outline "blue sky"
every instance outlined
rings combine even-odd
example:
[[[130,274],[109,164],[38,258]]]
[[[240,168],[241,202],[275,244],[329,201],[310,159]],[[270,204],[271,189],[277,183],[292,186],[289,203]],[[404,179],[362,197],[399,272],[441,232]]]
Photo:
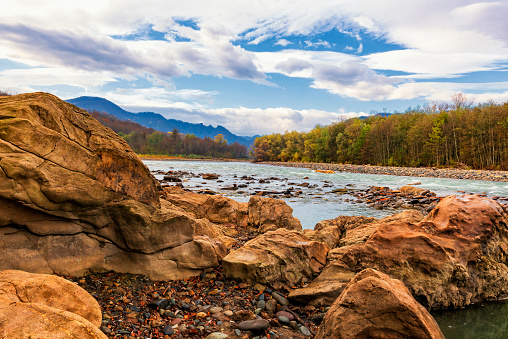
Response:
[[[238,135],[252,135],[294,130],[306,131],[315,126],[376,111],[405,111],[408,107],[450,101],[452,95],[462,93],[479,103],[491,100],[502,103],[508,101],[508,22],[505,18],[508,8],[507,1],[423,0],[402,1],[346,0],[211,1],[111,0],[92,0],[82,3],[58,0],[46,1],[29,0],[3,4],[0,16],[0,89],[16,93],[46,91],[65,99],[86,95],[105,97],[132,112],[153,111],[171,118],[214,125],[221,124]]]

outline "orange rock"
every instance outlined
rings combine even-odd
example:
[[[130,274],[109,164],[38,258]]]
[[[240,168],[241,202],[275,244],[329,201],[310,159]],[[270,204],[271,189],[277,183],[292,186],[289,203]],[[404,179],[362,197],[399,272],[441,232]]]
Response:
[[[327,312],[315,338],[319,339],[330,338],[380,338],[403,339],[407,338],[424,339],[445,339],[437,323],[424,307],[417,302],[402,282],[373,269],[366,269],[355,275],[338,298]]]

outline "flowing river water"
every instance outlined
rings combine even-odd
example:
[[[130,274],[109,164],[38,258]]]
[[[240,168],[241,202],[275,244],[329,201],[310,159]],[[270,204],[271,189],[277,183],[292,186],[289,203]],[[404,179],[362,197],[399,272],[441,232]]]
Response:
[[[261,191],[282,191],[292,188],[303,192],[297,197],[283,198],[293,209],[293,215],[301,221],[303,228],[313,229],[316,223],[322,220],[335,218],[340,215],[364,215],[378,218],[397,213],[403,210],[386,209],[378,210],[358,201],[353,195],[332,193],[333,190],[343,188],[365,190],[372,186],[383,186],[395,190],[405,185],[420,183],[416,186],[435,192],[439,196],[467,193],[476,193],[485,194],[489,197],[508,197],[508,182],[503,182],[417,177],[365,174],[343,172],[329,173],[319,173],[306,168],[283,167],[243,162],[191,161],[163,161],[145,160],[144,162],[151,171],[161,173],[154,176],[161,180],[168,171],[189,172],[182,177],[184,187],[196,191],[208,189],[241,202],[247,202],[252,194]],[[433,313],[446,338],[508,338],[508,301],[474,305],[461,310]],[[212,173],[220,175],[218,180],[205,180],[200,176],[204,173]],[[239,189],[228,190],[235,185]]]

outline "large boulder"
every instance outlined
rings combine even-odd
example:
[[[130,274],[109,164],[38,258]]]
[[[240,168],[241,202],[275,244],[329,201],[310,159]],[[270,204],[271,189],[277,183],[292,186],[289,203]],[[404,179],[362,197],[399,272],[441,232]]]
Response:
[[[45,93],[34,93],[0,98],[0,269],[17,269],[40,273],[58,273],[64,275],[81,275],[88,271],[114,271],[146,274],[155,279],[174,279],[199,274],[203,269],[217,265],[226,253],[224,244],[214,238],[221,232],[207,220],[197,219],[167,201],[159,199],[159,186],[146,167],[122,138],[98,122],[87,112]]]
[[[257,196],[252,196],[249,201],[248,206],[248,225],[259,233],[263,233],[281,228],[285,228],[291,230],[303,230],[300,221],[292,215],[293,209],[281,199],[265,198]]]
[[[406,338],[425,339],[445,339],[436,322],[426,309],[417,302],[402,282],[373,269],[366,269],[355,275],[327,312],[315,338],[319,339],[330,338],[346,339],[361,338],[383,338],[402,339]]]
[[[325,243],[312,241],[299,232],[282,228],[275,231],[269,231],[248,242],[242,247],[228,254],[223,260],[222,264],[226,277],[252,283],[271,284],[277,281],[282,282],[290,286],[295,286],[300,283],[310,281],[322,268],[326,263],[326,259],[329,248]]]
[[[508,215],[501,205],[490,199],[476,195],[464,195],[460,196],[450,196],[442,200],[429,215],[419,222],[418,218],[393,220],[388,223],[381,223],[366,242],[351,246],[347,246],[335,253],[334,260],[327,265],[316,279],[306,288],[293,291],[289,296],[294,302],[309,303],[316,305],[330,305],[357,272],[367,268],[374,268],[402,281],[417,300],[428,309],[458,308],[483,300],[493,300],[508,294],[508,269],[507,265],[508,241]]]
[[[33,274],[21,271],[11,270],[0,271],[0,332],[2,337],[11,338],[107,338],[98,328],[101,324],[102,318],[101,310],[96,300],[84,290],[75,284],[60,277],[42,274]]]

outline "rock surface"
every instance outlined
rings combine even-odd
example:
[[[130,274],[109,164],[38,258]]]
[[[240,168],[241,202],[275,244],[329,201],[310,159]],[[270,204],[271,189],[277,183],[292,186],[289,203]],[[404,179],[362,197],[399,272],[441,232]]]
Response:
[[[403,283],[380,272],[372,269],[366,269],[357,274],[350,282],[340,296],[336,300],[326,314],[315,338],[319,339],[330,338],[396,338],[445,339],[435,321],[425,308],[420,305],[411,295]]]
[[[329,248],[326,244],[311,240],[299,232],[282,228],[275,231],[269,231],[248,242],[242,247],[230,253],[224,258],[222,263],[225,276],[231,278],[254,283],[269,284],[279,281],[291,286],[313,279],[314,275],[318,273],[326,263],[326,258]]]
[[[420,303],[428,309],[459,308],[481,300],[493,300],[508,294],[508,267],[506,266],[508,249],[508,215],[501,205],[490,199],[476,195],[464,195],[460,196],[450,196],[442,200],[430,214],[418,223],[418,217],[406,219],[398,218],[387,223],[379,224],[377,228],[364,243],[338,248],[334,255],[335,260],[328,264],[314,281],[305,288],[293,291],[290,295],[290,299],[295,302],[309,302],[315,305],[330,305],[356,273],[367,268],[374,268],[402,281]]]
[[[44,92],[0,97],[0,259],[0,269],[18,269],[39,273],[56,273],[64,275],[81,275],[88,271],[113,271],[146,274],[155,279],[168,279],[199,274],[205,268],[218,265],[226,250],[224,244],[214,238],[220,231],[207,220],[197,219],[165,200],[159,200],[158,185],[148,170],[123,139],[99,123],[85,111]]]
[[[101,310],[97,301],[83,289],[71,282],[59,277],[42,274],[33,274],[21,271],[11,270],[0,271],[0,332],[2,337],[11,338],[107,338],[97,327],[101,325],[102,315]]]
[[[248,225],[258,230],[260,234],[280,228],[285,228],[291,230],[303,230],[300,221],[292,215],[293,209],[282,200],[270,198],[265,198],[257,196],[254,196],[250,198],[248,205]]]

